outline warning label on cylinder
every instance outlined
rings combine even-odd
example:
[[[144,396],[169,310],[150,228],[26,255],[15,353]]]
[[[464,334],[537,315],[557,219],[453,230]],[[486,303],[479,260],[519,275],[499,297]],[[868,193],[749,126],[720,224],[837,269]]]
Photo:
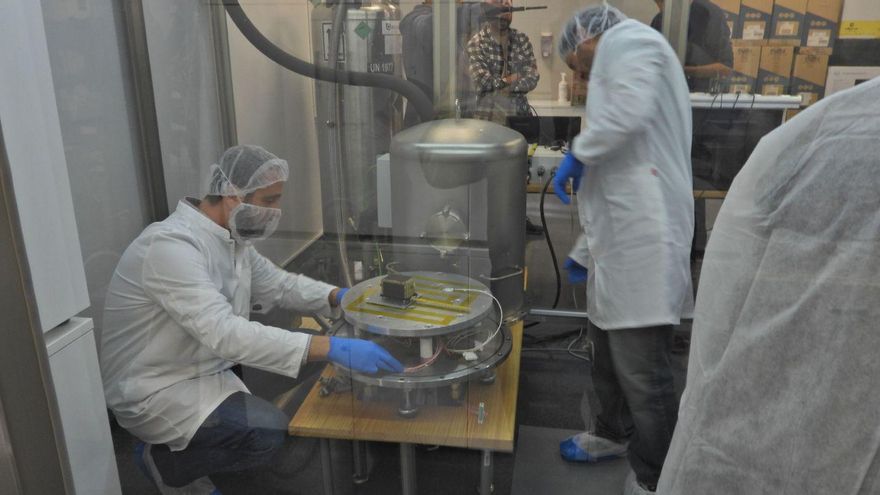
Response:
[[[372,28],[365,22],[362,21],[354,30],[355,34],[357,34],[360,38],[365,40],[370,34],[372,32]]]
[[[390,62],[377,62],[368,64],[368,72],[373,73],[385,73],[389,74],[394,72],[394,61]]]
[[[322,53],[324,62],[329,61],[329,54],[331,43],[332,22],[321,22],[322,36]],[[341,62],[345,62],[345,38],[344,33],[340,33],[339,38],[340,36],[338,52],[337,61]]]
[[[381,24],[382,24],[382,34],[387,35],[401,35],[400,31],[399,26],[400,21],[396,20],[383,20]]]

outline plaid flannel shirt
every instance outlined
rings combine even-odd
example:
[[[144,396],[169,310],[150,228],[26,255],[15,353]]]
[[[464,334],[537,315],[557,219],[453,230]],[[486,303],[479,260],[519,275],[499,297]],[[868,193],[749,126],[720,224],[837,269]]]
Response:
[[[477,94],[475,117],[498,122],[503,124],[508,115],[529,115],[529,107],[526,93],[536,88],[539,77],[531,43],[527,35],[515,29],[510,29],[507,37],[508,44],[506,68],[501,44],[495,39],[488,24],[482,27],[470,40],[467,47],[471,77],[474,83]],[[517,74],[520,78],[510,85],[503,81],[503,77],[510,74]]]

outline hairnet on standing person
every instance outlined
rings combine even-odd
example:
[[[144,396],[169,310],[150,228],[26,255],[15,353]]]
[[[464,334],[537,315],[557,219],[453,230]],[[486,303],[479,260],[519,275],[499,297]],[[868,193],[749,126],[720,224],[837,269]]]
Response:
[[[401,365],[380,346],[363,340],[316,336],[267,326],[249,320],[251,305],[329,314],[339,307],[345,290],[283,270],[258,253],[251,241],[268,237],[279,224],[281,192],[289,174],[287,162],[256,146],[238,146],[228,149],[210,172],[207,195],[203,199],[184,198],[168,218],[147,227],[124,252],[107,290],[100,353],[101,370],[107,403],[120,425],[147,444],[139,444],[138,459],[162,493],[209,493],[214,488],[209,477],[252,469],[269,462],[285,440],[288,418],[270,403],[252,395],[231,368],[239,364],[297,378],[304,364],[328,359],[363,372],[402,371]]]
[[[626,16],[604,3],[578,12],[566,25],[560,37],[559,53],[573,70],[588,74],[589,82],[585,112],[587,127],[575,138],[554,179],[554,190],[566,204],[570,199],[565,190],[570,179],[578,199],[578,210],[583,232],[565,265],[573,282],[586,280],[589,332],[595,347],[592,377],[600,409],[586,420],[591,430],[563,441],[560,447],[562,455],[568,460],[595,461],[626,454],[632,469],[627,485],[628,494],[651,492],[656,485],[676,421],[677,407],[670,361],[674,325],[692,314],[693,300],[689,258],[693,228],[692,180],[690,159],[691,113],[688,89],[681,65],[665,38],[651,28]]]
[[[880,160],[880,78],[820,101],[763,138],[731,186],[713,228],[702,267],[691,345],[687,382],[681,404],[681,414],[658,488],[665,494],[722,493],[876,494],[880,489],[880,394],[876,393],[880,377],[880,326]]]

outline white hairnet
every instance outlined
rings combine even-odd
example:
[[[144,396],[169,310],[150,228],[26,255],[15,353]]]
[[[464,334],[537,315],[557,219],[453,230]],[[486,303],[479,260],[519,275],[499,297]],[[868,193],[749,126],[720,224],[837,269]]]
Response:
[[[601,4],[588,7],[580,11],[571,18],[564,27],[559,39],[559,54],[563,59],[572,52],[582,43],[602,34],[613,26],[628,18],[625,14],[603,1]]]
[[[207,195],[230,196],[242,196],[281,181],[287,181],[289,174],[289,169],[287,161],[279,158],[261,147],[253,145],[239,145],[230,148],[223,153],[218,164],[212,165],[209,175]]]

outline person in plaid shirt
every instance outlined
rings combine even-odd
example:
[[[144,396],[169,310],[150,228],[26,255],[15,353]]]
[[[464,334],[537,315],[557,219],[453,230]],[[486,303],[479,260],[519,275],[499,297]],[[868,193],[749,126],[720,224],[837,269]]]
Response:
[[[511,115],[529,115],[529,106],[526,94],[536,88],[539,77],[531,43],[527,35],[510,27],[513,12],[503,12],[487,21],[468,43],[469,70],[477,93],[477,100],[474,117],[506,125],[506,118]],[[488,3],[504,7],[511,7],[511,0],[493,0]]]

